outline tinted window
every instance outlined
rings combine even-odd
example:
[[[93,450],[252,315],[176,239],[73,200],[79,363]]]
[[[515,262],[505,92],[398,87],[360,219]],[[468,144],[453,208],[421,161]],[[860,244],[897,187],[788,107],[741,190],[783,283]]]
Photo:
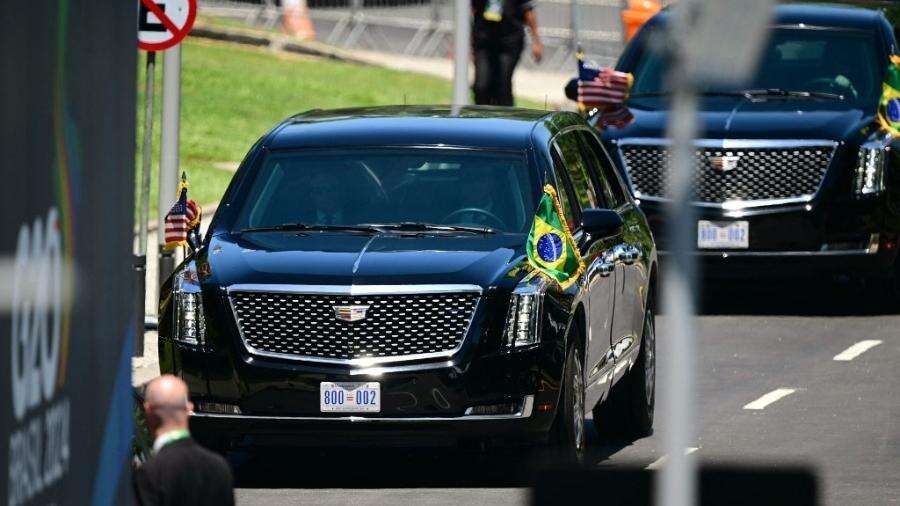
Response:
[[[288,223],[302,223],[312,225],[354,225],[368,223],[424,222],[440,224],[490,227],[500,231],[526,233],[536,208],[537,182],[522,154],[454,151],[434,149],[404,150],[347,150],[335,151],[275,152],[263,160],[240,211],[235,229],[273,226]]]
[[[589,173],[589,169],[584,158],[582,150],[579,145],[578,132],[573,131],[558,136],[555,142],[558,150],[562,154],[565,166],[572,183],[575,194],[581,209],[594,208],[600,205],[594,185]]]
[[[831,107],[869,107],[875,104],[880,94],[881,75],[886,64],[882,60],[873,34],[861,31],[805,29],[801,28],[774,28],[768,46],[764,48],[756,76],[746,89],[759,89],[778,88],[787,90],[825,92],[845,95],[846,101],[828,102]],[[635,79],[632,90],[633,95],[666,92],[666,62],[661,55],[647,50],[633,71]],[[733,90],[711,88],[706,91],[729,91]]]
[[[598,140],[593,134],[585,131],[580,131],[581,141],[587,152],[587,159],[593,171],[601,182],[601,184],[607,205],[610,209],[614,209],[624,204],[628,201],[618,173],[616,169]]]
[[[574,231],[577,227],[578,219],[580,219],[580,211],[573,205],[574,199],[574,194],[571,183],[566,175],[566,170],[564,165],[557,150],[553,148],[552,153],[555,175],[558,182],[557,193],[564,216],[566,219],[570,231]]]

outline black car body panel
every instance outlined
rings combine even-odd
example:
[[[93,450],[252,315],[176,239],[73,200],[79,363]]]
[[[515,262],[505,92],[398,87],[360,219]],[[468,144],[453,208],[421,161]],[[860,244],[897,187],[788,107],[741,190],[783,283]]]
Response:
[[[747,248],[698,248],[707,276],[738,276],[818,274],[843,274],[884,277],[894,274],[900,221],[897,142],[884,134],[875,124],[877,97],[837,100],[714,93],[701,96],[698,115],[700,132],[697,157],[732,154],[747,157],[770,148],[787,152],[785,165],[759,169],[754,184],[784,187],[798,165],[788,151],[823,149],[831,156],[814,191],[805,191],[802,198],[711,205],[699,198],[696,202],[697,219],[725,223],[741,220],[749,223],[749,243]],[[877,68],[870,69],[879,93],[889,55],[898,49],[892,28],[881,12],[868,9],[804,4],[776,6],[772,22],[773,30],[843,33],[870,42]],[[637,145],[663,145],[668,114],[667,96],[641,96],[639,91],[626,103],[635,120],[625,128],[608,128],[601,136],[648,218],[663,253],[666,249],[666,200],[643,194],[623,151]],[[860,147],[873,144],[885,154],[883,191],[859,196],[854,190]],[[649,21],[624,52],[617,65],[618,70],[634,73],[648,56],[647,41],[652,33],[666,28],[670,14],[666,10]],[[730,177],[741,177],[739,166]],[[793,88],[802,91],[802,83],[796,82]],[[759,71],[772,73],[772,67]]]
[[[161,290],[159,337],[160,371],[177,374],[187,381],[196,408],[191,427],[200,435],[254,436],[253,441],[333,444],[406,442],[488,438],[519,440],[545,439],[556,414],[567,353],[577,326],[587,353],[590,408],[608,394],[610,385],[633,365],[656,260],[655,246],[643,214],[629,198],[617,209],[626,224],[619,237],[595,238],[574,229],[590,268],[583,280],[565,289],[547,283],[538,320],[539,343],[511,350],[503,343],[512,293],[525,277],[525,233],[496,231],[492,233],[368,230],[241,230],[241,211],[267,156],[273,153],[392,149],[512,152],[520,153],[536,184],[527,191],[539,196],[543,184],[559,185],[551,149],[553,138],[563,132],[581,132],[600,142],[579,115],[496,108],[466,108],[457,112],[446,108],[398,107],[309,113],[290,118],[260,139],[247,156],[224,196],[201,247],[186,259]],[[263,353],[252,347],[241,327],[234,295],[249,290],[309,294],[338,292],[350,298],[357,288],[379,293],[413,294],[444,290],[477,292],[478,300],[458,349],[440,356],[403,357],[399,360],[310,360],[287,352]],[[380,382],[381,412],[350,415],[320,411],[320,382]],[[204,339],[197,344],[179,338],[178,294],[185,290],[200,294]],[[602,254],[622,240],[640,246],[642,257],[608,278],[593,274]],[[509,412],[483,416],[471,413],[474,407],[510,404]],[[297,327],[289,331],[301,337],[317,330]],[[593,321],[599,333],[588,339]]]

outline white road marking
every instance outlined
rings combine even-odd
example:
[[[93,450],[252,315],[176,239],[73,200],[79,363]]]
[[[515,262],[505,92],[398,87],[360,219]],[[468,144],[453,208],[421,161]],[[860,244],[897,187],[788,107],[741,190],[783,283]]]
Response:
[[[653,470],[661,468],[665,464],[668,459],[668,455],[664,455],[644,468],[648,470]],[[685,455],[689,455],[695,452],[700,448],[697,447],[689,447],[685,449]]]
[[[838,361],[851,361],[866,351],[883,343],[881,340],[863,340],[851,346],[834,357],[833,360]]]
[[[753,410],[761,410],[773,403],[795,392],[797,389],[787,388],[779,388],[766,394],[752,402],[745,405],[742,409]]]

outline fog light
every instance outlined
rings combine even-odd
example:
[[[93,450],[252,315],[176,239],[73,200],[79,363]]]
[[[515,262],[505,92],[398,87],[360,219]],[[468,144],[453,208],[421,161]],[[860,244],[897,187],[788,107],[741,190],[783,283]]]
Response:
[[[195,412],[201,413],[222,414],[241,414],[240,408],[236,405],[224,403],[208,402],[197,402]]]
[[[534,396],[529,394],[520,400],[494,404],[482,405],[474,406],[467,408],[464,414],[466,416],[491,416],[518,415],[524,417],[529,417],[532,411]]]

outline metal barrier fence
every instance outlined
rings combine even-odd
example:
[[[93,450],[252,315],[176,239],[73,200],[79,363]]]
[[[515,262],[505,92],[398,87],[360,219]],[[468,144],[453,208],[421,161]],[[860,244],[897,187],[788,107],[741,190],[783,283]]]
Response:
[[[310,14],[320,41],[340,47],[381,51],[413,56],[446,57],[452,52],[453,24],[453,0],[308,0]],[[540,34],[545,47],[544,60],[539,64],[533,62],[527,47],[521,61],[522,66],[549,71],[575,71],[574,49],[580,44],[589,59],[604,65],[612,65],[621,51],[623,44],[621,13],[626,0],[537,0],[537,15]],[[201,12],[244,20],[250,24],[270,28],[278,27],[281,17],[280,4],[275,0],[200,0]]]

